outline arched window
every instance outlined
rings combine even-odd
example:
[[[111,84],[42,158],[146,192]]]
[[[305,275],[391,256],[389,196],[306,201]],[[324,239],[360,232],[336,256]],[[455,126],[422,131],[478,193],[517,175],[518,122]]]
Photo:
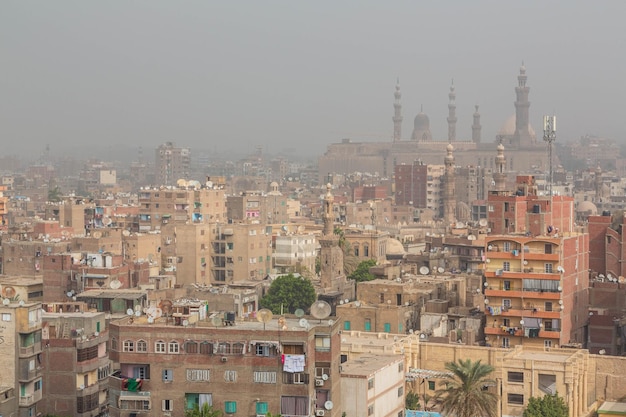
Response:
[[[191,353],[193,354],[198,353],[198,346],[197,342],[193,341],[186,341],[184,345],[184,349],[185,353]]]
[[[136,344],[136,352],[147,352],[147,342],[143,340],[139,340]]]
[[[164,341],[160,340],[156,342],[155,343],[155,353],[166,353],[166,345]]]
[[[116,351],[117,351],[118,347],[118,343],[116,338],[112,337],[110,342],[111,346],[111,350]]]
[[[366,243],[363,247],[363,252],[364,252],[363,256],[365,257],[369,257],[369,247]]]
[[[212,354],[213,352],[213,343],[211,343],[207,341],[204,341],[200,343],[200,350],[199,348],[200,354]]]
[[[180,350],[180,346],[178,342],[176,341],[170,341],[168,345],[168,353],[173,354],[178,354]]]
[[[232,354],[243,354],[244,352],[244,344],[240,342],[239,342],[232,344]]]
[[[135,351],[134,346],[134,341],[130,340],[124,340],[123,343],[123,352],[133,352]]]
[[[358,257],[359,255],[359,246],[358,244],[354,244],[353,246],[353,250],[354,256]]]
[[[230,343],[224,342],[220,342],[218,346],[218,350],[217,354],[230,354],[231,352],[231,348]]]

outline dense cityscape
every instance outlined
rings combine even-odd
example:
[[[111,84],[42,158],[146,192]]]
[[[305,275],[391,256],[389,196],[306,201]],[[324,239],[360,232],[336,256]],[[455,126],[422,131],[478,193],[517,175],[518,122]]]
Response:
[[[410,139],[403,137],[400,84],[394,89],[393,140],[359,142],[347,139],[331,145],[315,162],[264,153],[261,146],[239,160],[220,159],[171,142],[137,152],[130,162],[76,157],[55,160],[50,146],[29,164],[10,156],[2,157],[0,355],[2,362],[0,416],[115,416],[164,415],[323,416],[527,415],[539,398],[559,398],[568,417],[626,413],[626,338],[624,204],[626,197],[626,163],[615,140],[586,135],[575,141],[559,144],[555,117],[547,115],[539,136],[531,124],[526,67],[518,71],[513,114],[494,138],[483,140],[478,105],[469,135],[456,130],[455,86],[448,91],[448,138],[434,139],[425,113],[416,114]],[[451,405],[450,381],[477,364],[485,375],[477,382],[485,398],[471,412]]]

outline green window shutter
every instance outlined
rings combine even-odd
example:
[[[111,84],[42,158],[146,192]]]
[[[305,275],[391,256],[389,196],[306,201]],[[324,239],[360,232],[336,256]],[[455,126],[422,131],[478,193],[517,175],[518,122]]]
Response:
[[[264,415],[268,413],[268,403],[266,402],[257,402],[256,405],[256,414],[259,415]]]
[[[226,401],[225,404],[225,412],[228,414],[232,414],[236,413],[237,410],[236,403],[235,401]]]
[[[344,330],[350,330],[351,326],[351,325],[350,321],[344,321]]]

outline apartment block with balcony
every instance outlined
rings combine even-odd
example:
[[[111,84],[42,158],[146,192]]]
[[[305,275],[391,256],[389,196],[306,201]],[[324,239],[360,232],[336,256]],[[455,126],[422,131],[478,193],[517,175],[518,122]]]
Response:
[[[0,368],[2,372],[0,377],[3,395],[0,399],[0,407],[6,411],[6,415],[13,415],[17,417],[29,417],[36,416],[40,411],[40,403],[42,396],[43,387],[41,355],[42,351],[42,340],[41,303],[35,302],[16,301],[3,296],[0,306]]]
[[[319,319],[308,317],[275,317],[265,322],[232,320],[227,326],[220,316],[211,317],[199,314],[194,318],[189,318],[179,324],[163,316],[159,318],[136,317],[132,320],[125,318],[111,322],[111,360],[119,366],[110,378],[110,417],[121,417],[162,415],[179,416],[196,405],[201,406],[206,403],[224,411],[225,415],[264,416],[267,412],[300,417],[315,415],[340,416],[342,411],[339,406],[327,409],[327,401],[340,401],[340,324],[337,320]]]
[[[584,344],[587,321],[589,274],[589,234],[574,224],[573,198],[559,196],[543,197],[537,196],[533,177],[518,177],[518,189],[516,193],[495,192],[489,195],[489,222],[493,231],[485,238],[484,280],[485,312],[487,316],[485,335],[487,344],[505,348],[520,344],[547,347],[563,346],[572,343]]]
[[[44,396],[40,407],[44,414],[59,414],[76,417],[102,417],[108,414],[108,378],[111,368],[107,350],[108,332],[106,326],[105,313],[87,311],[87,305],[83,303],[73,303],[73,308],[60,304],[54,303],[45,305],[46,313],[43,314],[43,339],[45,347],[42,357],[45,370],[44,377]]]

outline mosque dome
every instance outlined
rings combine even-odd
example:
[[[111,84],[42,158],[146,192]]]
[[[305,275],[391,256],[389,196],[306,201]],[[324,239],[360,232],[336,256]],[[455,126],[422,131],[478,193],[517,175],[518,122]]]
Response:
[[[432,136],[430,130],[430,124],[428,116],[425,113],[421,112],[415,116],[414,121],[414,127],[413,132],[411,136],[412,140],[428,141],[432,141]]]
[[[514,114],[507,119],[500,129],[497,134],[499,136],[512,136],[515,134],[516,126],[516,115]],[[532,127],[529,122],[528,129],[532,137],[536,137],[536,133]]]
[[[402,244],[398,239],[389,238],[386,243],[386,254],[388,259],[391,258],[397,259],[403,257],[406,253]]]
[[[597,208],[595,204],[590,201],[584,201],[580,203],[579,202],[577,209],[575,210],[579,213],[587,213],[590,215],[597,215]]]

